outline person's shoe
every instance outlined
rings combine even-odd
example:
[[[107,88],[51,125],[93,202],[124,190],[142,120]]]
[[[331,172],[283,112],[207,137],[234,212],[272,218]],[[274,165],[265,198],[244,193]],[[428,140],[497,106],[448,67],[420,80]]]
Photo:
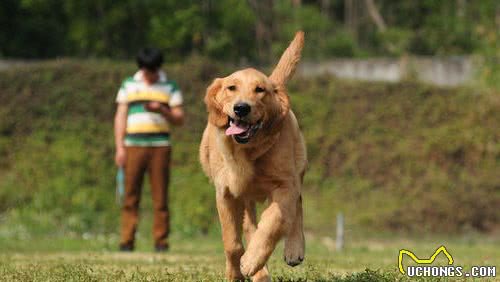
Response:
[[[134,249],[133,245],[124,244],[120,244],[119,249],[119,251],[124,252],[132,252]]]
[[[167,244],[163,244],[161,245],[155,245],[155,251],[161,253],[161,252],[165,252],[169,250],[169,245]]]

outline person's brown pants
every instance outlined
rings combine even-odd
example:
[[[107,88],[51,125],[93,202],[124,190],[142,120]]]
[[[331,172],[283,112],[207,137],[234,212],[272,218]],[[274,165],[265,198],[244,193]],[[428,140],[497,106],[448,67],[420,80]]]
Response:
[[[137,228],[138,220],[138,211],[143,181],[145,172],[148,172],[150,179],[151,192],[154,211],[153,234],[155,242],[155,246],[166,246],[169,232],[168,190],[171,148],[169,146],[157,147],[140,147],[132,146],[126,148],[125,183],[125,192],[122,211],[121,245],[134,246],[134,239]]]

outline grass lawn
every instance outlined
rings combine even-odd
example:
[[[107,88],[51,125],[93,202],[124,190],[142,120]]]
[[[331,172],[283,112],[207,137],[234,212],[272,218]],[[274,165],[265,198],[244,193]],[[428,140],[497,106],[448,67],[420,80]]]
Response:
[[[224,258],[220,239],[215,237],[184,239],[173,236],[171,250],[164,254],[152,253],[150,239],[138,237],[138,250],[133,253],[120,253],[115,251],[117,240],[116,236],[88,236],[84,239],[64,238],[17,240],[0,240],[0,281],[223,281]],[[303,264],[294,268],[288,267],[282,260],[282,246],[276,251],[268,264],[274,281],[415,281],[396,272],[399,248],[411,249],[419,258],[428,258],[439,245],[445,245],[455,261],[453,265],[462,265],[466,271],[473,265],[489,265],[500,266],[500,241],[491,237],[475,236],[455,238],[425,238],[411,239],[399,237],[347,239],[345,250],[341,252],[334,251],[334,241],[326,237],[308,235],[307,244],[306,259]],[[464,281],[464,279],[438,278],[417,280],[419,281]],[[466,281],[500,281],[498,274],[496,278],[470,279]],[[435,260],[443,265],[446,261],[444,256]],[[406,256],[403,261],[405,266],[410,264],[410,259]]]

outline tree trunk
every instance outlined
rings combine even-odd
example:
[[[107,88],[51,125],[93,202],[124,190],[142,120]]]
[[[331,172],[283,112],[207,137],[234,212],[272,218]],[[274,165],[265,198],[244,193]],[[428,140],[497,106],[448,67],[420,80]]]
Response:
[[[321,0],[320,4],[321,8],[321,13],[325,16],[329,16],[330,2],[330,0]]]
[[[356,0],[345,0],[344,4],[345,10],[344,12],[345,16],[345,25],[350,32],[352,33],[354,38],[357,40],[357,15]]]
[[[497,28],[497,30],[500,30],[500,3],[497,2],[496,7],[496,11],[495,20]]]
[[[365,3],[370,17],[377,27],[378,31],[384,32],[387,28],[385,22],[379,12],[373,0],[365,0]]]
[[[256,18],[255,35],[257,43],[257,51],[260,62],[269,62],[271,57],[271,46],[274,33],[273,19],[274,15],[273,10],[274,4],[274,0],[259,1],[261,0],[249,0],[250,5],[254,11]]]
[[[457,17],[462,18],[465,16],[466,4],[466,0],[458,0],[456,1],[457,11]]]

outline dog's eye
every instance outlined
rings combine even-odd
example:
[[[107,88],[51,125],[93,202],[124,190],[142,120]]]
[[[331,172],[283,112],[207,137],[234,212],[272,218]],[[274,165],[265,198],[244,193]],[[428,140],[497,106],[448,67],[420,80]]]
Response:
[[[261,93],[265,91],[264,89],[260,87],[256,87],[255,90],[256,93]]]
[[[226,88],[231,91],[235,91],[236,90],[236,86],[234,85],[232,85]]]

